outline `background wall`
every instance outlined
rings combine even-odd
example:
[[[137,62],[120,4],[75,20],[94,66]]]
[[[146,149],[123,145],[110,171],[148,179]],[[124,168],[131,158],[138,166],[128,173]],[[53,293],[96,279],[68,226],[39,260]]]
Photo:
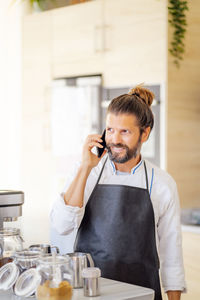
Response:
[[[183,62],[181,62],[181,66],[179,70],[174,66],[172,57],[168,55],[168,110],[167,117],[168,127],[167,141],[168,145],[167,149],[168,157],[167,169],[175,179],[178,185],[181,204],[182,207],[200,207],[200,150],[200,93],[200,41],[199,36],[200,20],[199,16],[200,6],[200,2],[197,0],[188,1],[189,5],[188,20],[188,27],[185,44],[186,44],[186,51]],[[169,30],[169,39],[171,34]]]
[[[21,13],[19,7],[14,7],[9,5],[9,1],[0,0],[0,135],[1,139],[0,152],[0,189],[19,189],[21,183],[20,178],[21,156],[21,95],[22,97],[21,88],[21,68],[22,70],[21,61]]]

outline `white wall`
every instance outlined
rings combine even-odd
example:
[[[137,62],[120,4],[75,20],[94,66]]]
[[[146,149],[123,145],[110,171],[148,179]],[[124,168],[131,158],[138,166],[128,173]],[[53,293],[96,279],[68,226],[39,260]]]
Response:
[[[21,32],[20,9],[18,5],[11,6],[8,1],[0,0],[0,135],[1,139],[0,150],[0,189],[20,189],[20,150],[21,128]]]

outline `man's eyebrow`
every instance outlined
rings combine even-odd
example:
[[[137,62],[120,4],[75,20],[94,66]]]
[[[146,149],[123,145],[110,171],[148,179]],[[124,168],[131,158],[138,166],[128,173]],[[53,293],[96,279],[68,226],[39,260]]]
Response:
[[[130,131],[132,129],[128,128],[119,128],[116,130],[123,131],[121,130],[126,130]],[[113,128],[112,126],[106,126],[106,129]]]

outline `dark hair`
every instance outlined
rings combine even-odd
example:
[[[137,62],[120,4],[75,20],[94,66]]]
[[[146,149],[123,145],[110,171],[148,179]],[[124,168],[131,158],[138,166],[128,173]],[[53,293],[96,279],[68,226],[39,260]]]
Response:
[[[149,90],[140,85],[130,90],[128,94],[124,94],[117,97],[112,100],[108,107],[107,112],[107,113],[122,114],[131,114],[135,115],[138,121],[138,125],[140,128],[140,132],[143,132],[144,129],[148,127],[153,128],[154,122],[154,117],[151,109],[151,105],[153,101],[154,97],[154,94]]]

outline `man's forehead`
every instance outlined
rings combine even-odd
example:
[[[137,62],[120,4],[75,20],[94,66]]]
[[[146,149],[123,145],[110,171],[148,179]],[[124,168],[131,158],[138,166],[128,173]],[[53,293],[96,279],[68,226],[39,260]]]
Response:
[[[106,119],[106,126],[112,126],[116,125],[120,127],[138,127],[138,124],[136,116],[132,114],[119,113],[117,114],[112,113],[108,113]]]

